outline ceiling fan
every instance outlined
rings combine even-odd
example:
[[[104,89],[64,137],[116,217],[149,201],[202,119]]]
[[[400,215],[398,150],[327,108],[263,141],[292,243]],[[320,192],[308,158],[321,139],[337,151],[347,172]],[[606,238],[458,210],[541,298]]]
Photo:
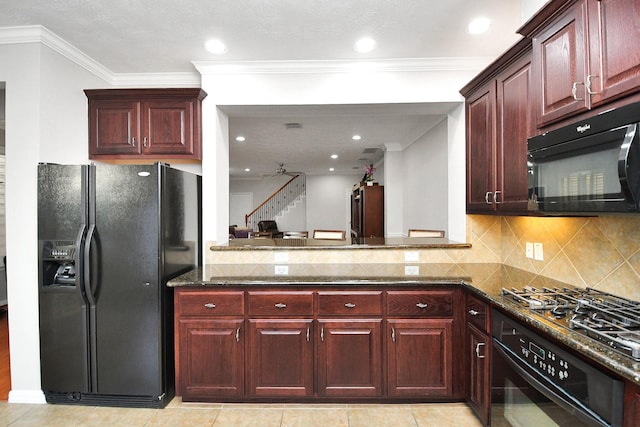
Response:
[[[279,163],[278,168],[276,169],[274,174],[270,175],[265,175],[267,176],[271,176],[286,175],[294,177],[295,176],[305,174],[302,172],[298,172],[288,171],[284,166],[286,165],[283,163]]]

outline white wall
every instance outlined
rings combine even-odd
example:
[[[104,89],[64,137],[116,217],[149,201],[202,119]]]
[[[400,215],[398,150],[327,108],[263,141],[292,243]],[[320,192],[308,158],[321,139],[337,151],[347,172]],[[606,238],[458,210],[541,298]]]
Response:
[[[37,162],[53,162],[68,163],[87,162],[87,103],[82,88],[105,87],[105,83],[94,75],[39,43],[16,45],[0,45],[0,81],[6,82],[6,163],[7,245],[8,273],[9,325],[12,389],[9,396],[10,402],[44,402],[40,384],[37,276]]]
[[[315,229],[336,229],[345,230],[348,236],[350,229],[350,200],[348,197],[353,186],[360,181],[361,176],[357,175],[311,175],[307,177],[307,228],[310,233]]]
[[[409,228],[436,229],[442,229],[447,230],[447,237],[449,228],[448,219],[448,200],[449,194],[447,181],[448,173],[448,122],[445,118],[417,141],[403,151],[402,161],[404,168],[404,200],[403,198],[405,234]]]

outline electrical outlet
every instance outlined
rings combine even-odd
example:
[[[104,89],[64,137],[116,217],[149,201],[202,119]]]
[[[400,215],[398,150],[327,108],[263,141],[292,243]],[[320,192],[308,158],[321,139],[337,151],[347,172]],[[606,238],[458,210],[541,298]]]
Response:
[[[525,249],[526,254],[526,258],[528,258],[533,259],[534,255],[534,252],[533,243],[529,242],[526,242]]]
[[[278,275],[288,275],[288,266],[286,265],[276,265],[275,268],[275,274]]]
[[[405,266],[405,275],[419,275],[419,266]]]
[[[419,252],[417,251],[406,251],[404,252],[405,258],[405,262],[418,262],[419,260]]]
[[[288,261],[288,252],[275,252],[274,255],[274,262],[277,263],[287,263]]]
[[[543,261],[543,244],[541,243],[534,243],[534,259],[536,260]]]

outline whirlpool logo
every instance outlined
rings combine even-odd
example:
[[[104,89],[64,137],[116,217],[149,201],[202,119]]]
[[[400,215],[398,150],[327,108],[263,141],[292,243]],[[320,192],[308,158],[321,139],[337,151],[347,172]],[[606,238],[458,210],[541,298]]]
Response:
[[[578,133],[583,133],[591,128],[590,124],[584,124],[586,125],[578,126],[577,125],[576,129]]]

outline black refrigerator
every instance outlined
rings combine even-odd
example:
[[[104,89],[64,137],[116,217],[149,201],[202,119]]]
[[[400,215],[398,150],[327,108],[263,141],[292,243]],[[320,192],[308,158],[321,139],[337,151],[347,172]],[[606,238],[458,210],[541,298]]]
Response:
[[[85,405],[163,408],[175,394],[173,344],[173,293],[165,284],[168,280],[192,269],[199,264],[201,227],[201,178],[157,162],[152,165],[68,165],[40,164],[38,168],[39,310],[41,373],[41,384],[47,402]]]

